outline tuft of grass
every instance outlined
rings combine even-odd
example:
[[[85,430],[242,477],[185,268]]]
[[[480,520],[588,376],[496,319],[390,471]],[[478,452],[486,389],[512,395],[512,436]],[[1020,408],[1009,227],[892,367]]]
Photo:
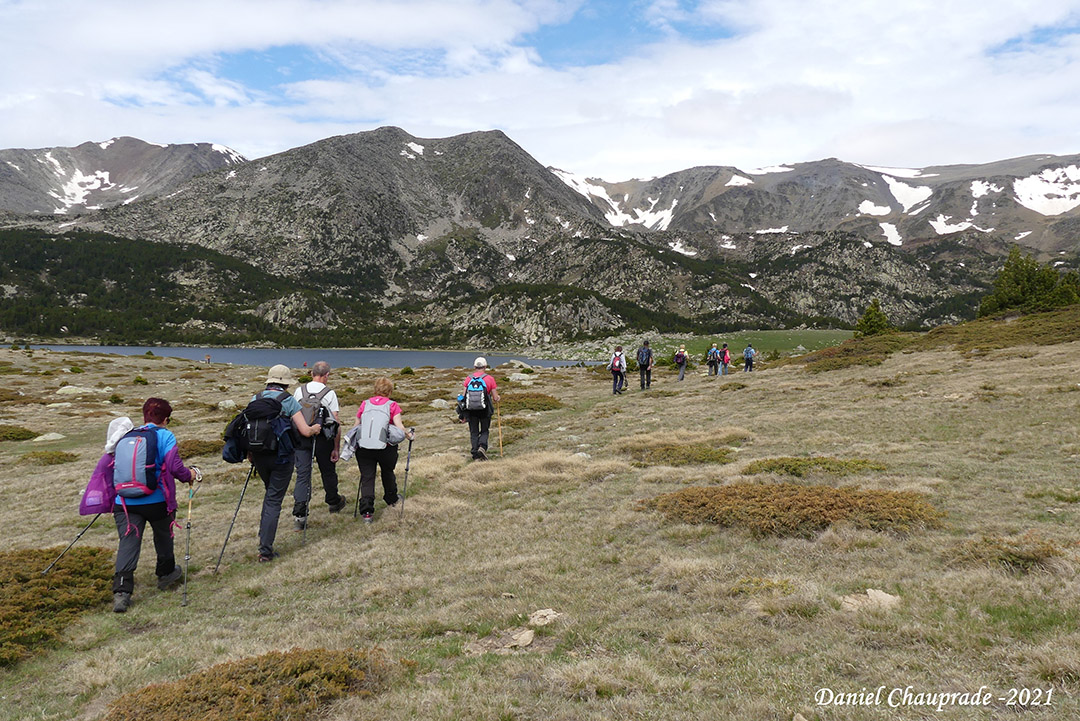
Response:
[[[150,383],[140,375],[138,375],[133,379],[132,383],[136,385],[147,385]]]
[[[72,366],[69,368],[69,372],[75,374],[79,374],[84,373],[84,371],[81,367],[77,366]]]
[[[722,464],[731,462],[733,452],[731,448],[723,447],[712,447],[701,444],[679,444],[673,442],[639,449],[629,453],[638,465],[644,466],[659,465],[680,466],[685,465]]]
[[[21,455],[19,463],[33,463],[46,466],[57,465],[72,462],[78,460],[78,455],[73,453],[58,451],[34,451]]]
[[[779,457],[751,462],[742,473],[749,475],[772,473],[797,477],[803,477],[812,473],[822,473],[836,475],[847,475],[869,471],[883,471],[887,468],[882,463],[861,459],[840,459],[829,457]]]
[[[722,527],[745,528],[756,536],[785,536],[810,537],[836,523],[844,521],[858,528],[908,531],[917,526],[930,527],[938,525],[944,514],[932,507],[922,495],[917,493],[798,485],[787,483],[766,485],[741,483],[725,486],[687,488],[640,502],[638,508],[657,510],[674,520],[694,524],[711,523]]]
[[[1065,550],[1055,543],[1032,532],[1019,536],[1007,537],[988,535],[961,543],[947,553],[947,562],[954,566],[977,565],[990,565],[999,566],[1011,572],[1025,574],[1037,570],[1048,570],[1051,559],[1065,556]]]
[[[114,404],[122,404],[125,402],[123,398],[117,394],[113,394],[108,398],[108,402]]]
[[[113,572],[111,550],[91,547],[77,547],[70,550],[46,576],[41,573],[58,555],[57,549],[30,549],[0,552],[0,667],[9,666],[29,656],[37,650],[58,645],[63,631],[81,614],[108,602]]]
[[[556,397],[537,392],[521,392],[503,395],[500,402],[502,411],[506,413],[521,411],[541,411],[554,410],[564,406]]]
[[[3,424],[5,425],[0,425],[0,441],[24,441],[37,437],[37,433],[29,429],[20,426]]]
[[[186,439],[178,442],[178,450],[180,457],[185,459],[198,456],[206,456],[215,455],[221,452],[224,444],[222,440]]]
[[[678,466],[696,464],[724,464],[734,460],[732,447],[752,439],[751,433],[740,428],[724,427],[710,433],[689,433],[681,432],[676,435],[667,431],[657,431],[617,439],[613,444],[613,448],[629,455],[638,466],[661,465]]]
[[[369,697],[384,688],[388,665],[381,651],[338,651],[319,648],[275,652],[214,666],[171,683],[154,684],[122,696],[112,703],[104,721],[134,721],[151,717],[158,721],[186,721],[190,719],[229,719],[233,721],[264,721],[311,718],[333,701],[349,696]]]
[[[795,585],[790,579],[774,579],[758,577],[743,577],[736,581],[728,590],[729,596],[768,595],[776,594],[785,595],[792,595],[795,591]]]

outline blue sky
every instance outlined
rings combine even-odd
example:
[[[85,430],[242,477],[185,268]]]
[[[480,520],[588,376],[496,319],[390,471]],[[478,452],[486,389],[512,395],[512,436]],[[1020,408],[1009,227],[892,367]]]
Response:
[[[743,169],[831,157],[868,164],[912,167],[948,163],[975,163],[1034,153],[1080,154],[1080,101],[1073,90],[1080,73],[1080,0],[952,0],[948,3],[913,0],[891,4],[870,0],[426,0],[190,0],[183,5],[107,0],[0,0],[0,35],[9,67],[0,74],[0,147],[48,147],[130,134],[154,142],[219,142],[255,158],[335,135],[394,124],[421,138],[500,128],[543,163],[607,180],[657,175],[696,165],[732,165]]]

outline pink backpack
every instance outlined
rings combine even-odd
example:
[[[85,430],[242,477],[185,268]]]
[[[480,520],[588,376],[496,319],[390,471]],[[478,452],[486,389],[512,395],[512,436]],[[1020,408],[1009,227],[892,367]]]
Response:
[[[114,458],[111,454],[105,453],[100,459],[81,498],[79,509],[80,515],[92,515],[112,512],[114,503],[115,492],[113,484]]]

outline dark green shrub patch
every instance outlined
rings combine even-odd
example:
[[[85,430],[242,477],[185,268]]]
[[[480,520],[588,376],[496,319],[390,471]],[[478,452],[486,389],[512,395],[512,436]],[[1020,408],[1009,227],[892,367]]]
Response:
[[[501,401],[501,410],[507,413],[519,411],[545,411],[561,408],[563,404],[556,397],[537,392],[522,392],[503,395]]]
[[[171,683],[155,684],[122,696],[113,703],[103,721],[133,721],[150,718],[160,721],[216,720],[243,721],[270,721],[314,718],[321,708],[338,699],[353,695],[370,696],[384,688],[387,663],[380,651],[336,651],[324,649],[294,649],[217,665]]]
[[[0,552],[0,667],[11,665],[26,657],[39,648],[56,645],[63,630],[82,613],[96,607],[104,608],[109,599],[113,572],[111,550],[89,547],[74,547],[46,576],[41,573],[56,557],[61,549],[34,549]]]
[[[714,447],[699,443],[695,444],[686,444],[668,443],[632,450],[630,454],[637,464],[646,466],[657,465],[678,466],[696,464],[722,464],[732,462],[733,449],[725,447]]]
[[[24,427],[13,425],[0,425],[0,441],[24,441],[37,437],[37,433]]]
[[[22,455],[19,460],[20,463],[32,463],[46,466],[64,464],[78,460],[78,455],[72,453],[60,451],[34,451]]]
[[[952,565],[996,565],[1013,572],[1025,574],[1035,570],[1046,570],[1049,560],[1065,556],[1065,550],[1053,541],[1043,538],[1031,532],[1019,536],[1010,537],[994,536],[983,536],[978,539],[966,541],[953,548],[947,555],[947,561]]]
[[[756,461],[749,464],[743,472],[748,475],[771,473],[801,477],[814,473],[822,473],[836,475],[846,475],[868,471],[883,471],[886,467],[880,463],[862,459],[840,459],[828,457],[779,457]]]
[[[214,440],[186,439],[178,442],[178,451],[181,458],[185,459],[198,456],[206,456],[215,455],[221,452],[224,444],[223,440]]]
[[[723,486],[691,487],[640,502],[640,508],[658,510],[672,519],[692,524],[711,523],[722,527],[745,528],[756,536],[786,536],[809,537],[842,520],[859,528],[878,530],[894,529],[906,531],[918,526],[938,525],[943,514],[932,507],[922,495],[917,493],[783,484],[744,484]]]

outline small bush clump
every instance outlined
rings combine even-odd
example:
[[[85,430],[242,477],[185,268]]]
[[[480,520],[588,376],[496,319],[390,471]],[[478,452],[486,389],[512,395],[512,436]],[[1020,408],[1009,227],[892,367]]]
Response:
[[[89,547],[74,547],[46,576],[41,573],[58,555],[57,549],[34,549],[0,552],[0,667],[9,666],[28,656],[39,648],[57,644],[64,629],[82,613],[109,601],[113,571],[111,550]]]
[[[178,442],[178,452],[181,458],[185,459],[198,456],[204,456],[215,455],[221,452],[224,444],[223,440],[214,440],[186,439]]]
[[[950,551],[948,560],[951,565],[997,565],[1016,573],[1025,574],[1035,570],[1047,570],[1049,560],[1066,555],[1064,549],[1052,541],[1029,532],[1017,537],[983,536],[979,539],[966,541]]]
[[[408,375],[415,375],[415,371],[411,367],[407,366],[402,368],[399,374],[403,376]]]
[[[0,441],[25,441],[37,437],[37,433],[24,427],[13,425],[4,425],[0,424]]]
[[[117,394],[112,394],[108,399],[109,402],[113,404],[124,404],[124,399]]]
[[[311,382],[314,379],[310,373],[305,373],[297,379],[298,384],[303,384]]]
[[[69,368],[69,372],[75,374],[79,374],[84,373],[84,370],[80,367],[76,366],[72,366]]]
[[[696,464],[722,464],[732,462],[733,449],[725,447],[714,447],[703,444],[685,444],[670,443],[633,450],[630,454],[637,464],[642,466],[661,465],[678,466]]]
[[[836,475],[848,475],[868,471],[883,471],[886,467],[880,463],[862,459],[840,459],[828,457],[780,457],[756,461],[749,464],[743,472],[748,475],[754,475],[766,473],[773,473],[798,477],[803,477],[812,473],[822,473]]]
[[[233,721],[266,721],[313,718],[321,708],[338,699],[351,695],[370,696],[383,688],[387,664],[380,651],[336,651],[325,649],[294,649],[217,665],[170,683],[154,684],[122,696],[112,703],[104,721],[132,721],[151,717],[158,721],[186,721],[190,719],[229,719]]]
[[[723,527],[745,528],[756,536],[786,536],[809,537],[837,522],[852,523],[855,527],[876,530],[894,529],[906,531],[918,526],[937,526],[943,514],[932,507],[921,493],[807,486],[784,484],[738,484],[710,487],[691,487],[640,502],[640,508],[660,511],[672,519],[692,524],[711,523]]]
[[[73,453],[58,451],[34,451],[21,455],[19,463],[33,463],[46,466],[64,464],[78,460],[78,455]]]
[[[136,385],[147,385],[150,383],[140,375],[138,375],[133,379],[132,383]]]
[[[500,403],[502,411],[507,413],[519,411],[545,411],[561,408],[563,404],[556,397],[537,392],[521,392],[502,396]]]

